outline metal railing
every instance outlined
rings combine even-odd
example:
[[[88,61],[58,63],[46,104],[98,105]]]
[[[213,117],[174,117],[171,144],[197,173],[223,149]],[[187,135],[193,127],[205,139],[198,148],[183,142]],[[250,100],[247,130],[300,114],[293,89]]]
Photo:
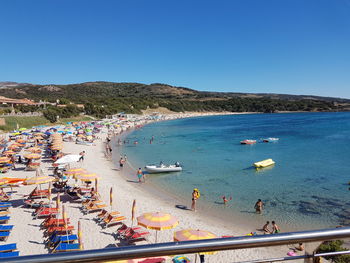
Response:
[[[73,262],[101,262],[109,260],[118,260],[138,258],[163,256],[170,255],[194,253],[227,250],[286,245],[295,243],[299,243],[320,241],[349,238],[350,236],[350,227],[342,228],[328,229],[285,233],[269,235],[246,236],[240,237],[222,238],[192,241],[163,243],[133,246],[111,248],[62,253],[58,254],[50,254],[23,256],[19,257],[0,259],[0,262],[37,263],[41,263],[58,262],[62,263]],[[345,254],[350,253],[349,251],[324,254],[299,256],[284,258],[250,260],[249,262],[268,262],[302,258],[315,256],[319,256],[335,254]]]

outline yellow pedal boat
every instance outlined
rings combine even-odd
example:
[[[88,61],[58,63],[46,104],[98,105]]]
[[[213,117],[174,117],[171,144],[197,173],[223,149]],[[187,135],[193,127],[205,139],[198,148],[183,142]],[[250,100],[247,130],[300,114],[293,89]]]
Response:
[[[257,168],[264,168],[275,164],[275,162],[271,159],[268,159],[254,163],[254,166]]]

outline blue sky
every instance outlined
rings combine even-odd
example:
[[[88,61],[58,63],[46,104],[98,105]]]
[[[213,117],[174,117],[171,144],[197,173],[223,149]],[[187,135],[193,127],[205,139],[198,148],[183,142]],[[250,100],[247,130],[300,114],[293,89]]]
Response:
[[[0,81],[12,81],[42,84],[61,84],[103,80],[117,82],[164,83],[196,89],[212,91],[307,94],[350,98],[350,0],[215,0],[210,1],[180,0],[98,0],[94,1],[80,0],[1,0],[0,5]]]

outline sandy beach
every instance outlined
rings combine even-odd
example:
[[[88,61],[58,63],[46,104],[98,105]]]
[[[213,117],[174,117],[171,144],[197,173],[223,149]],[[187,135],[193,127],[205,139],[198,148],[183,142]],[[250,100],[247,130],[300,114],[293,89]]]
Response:
[[[115,160],[120,157],[121,152],[113,151],[114,161],[108,160],[105,155],[105,144],[108,132],[105,126],[99,135],[100,139],[96,140],[94,146],[79,145],[72,142],[64,142],[63,153],[79,154],[82,150],[86,152],[85,160],[81,163],[76,163],[71,167],[82,167],[99,176],[98,185],[98,191],[104,203],[109,204],[109,198],[110,188],[113,187],[113,205],[111,209],[119,212],[127,218],[126,224],[131,226],[131,215],[132,203],[136,199],[136,217],[146,212],[164,212],[176,216],[179,220],[179,224],[175,229],[158,231],[158,242],[168,242],[173,241],[173,232],[188,228],[207,230],[212,232],[218,236],[243,236],[255,230],[258,226],[245,225],[244,222],[236,222],[228,220],[222,220],[211,215],[206,215],[204,211],[195,212],[176,208],[180,201],[176,197],[169,195],[165,198],[164,192],[156,194],[152,192],[154,188],[148,186],[147,182],[141,184],[137,182],[136,174],[132,167],[128,165],[121,170]],[[32,209],[23,207],[23,196],[29,194],[36,186],[22,186],[14,189],[11,200],[12,204],[10,224],[15,226],[6,243],[16,243],[21,255],[42,254],[48,253],[48,249],[44,245],[43,231],[40,227],[41,219],[33,219]],[[119,246],[124,246],[115,236],[115,231],[118,226],[102,229],[94,220],[96,213],[84,215],[81,210],[81,203],[72,203],[69,196],[62,194],[61,201],[65,206],[67,214],[76,230],[79,220],[81,223],[84,249],[94,249]],[[297,244],[270,248],[247,249],[235,251],[225,251],[206,256],[208,262],[232,262],[266,258],[286,257],[289,250]],[[35,176],[35,171],[10,170],[7,175],[23,178]],[[42,169],[45,175],[49,175],[53,173],[51,162],[42,162]],[[154,243],[156,234],[154,230],[148,230],[152,233],[147,241],[137,243]],[[314,245],[306,244],[306,250],[312,251]],[[53,194],[53,206],[57,195]],[[47,188],[47,184],[42,184],[43,189]],[[186,205],[190,207],[190,193],[189,200]],[[74,180],[70,179],[71,184],[76,184]],[[23,165],[17,165],[17,168],[23,168]],[[194,254],[188,257],[194,259]],[[296,254],[301,255],[303,251]],[[132,223],[136,225],[137,221]]]

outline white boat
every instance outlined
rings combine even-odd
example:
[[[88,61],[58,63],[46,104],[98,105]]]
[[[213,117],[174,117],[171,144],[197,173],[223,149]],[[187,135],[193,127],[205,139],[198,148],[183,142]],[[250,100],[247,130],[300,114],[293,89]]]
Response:
[[[182,167],[178,165],[165,165],[163,164],[158,166],[154,165],[149,165],[145,166],[145,169],[150,173],[156,173],[173,172],[177,172],[182,171]]]
[[[270,138],[263,139],[263,142],[276,142],[280,139],[278,138],[274,138],[270,137]]]

